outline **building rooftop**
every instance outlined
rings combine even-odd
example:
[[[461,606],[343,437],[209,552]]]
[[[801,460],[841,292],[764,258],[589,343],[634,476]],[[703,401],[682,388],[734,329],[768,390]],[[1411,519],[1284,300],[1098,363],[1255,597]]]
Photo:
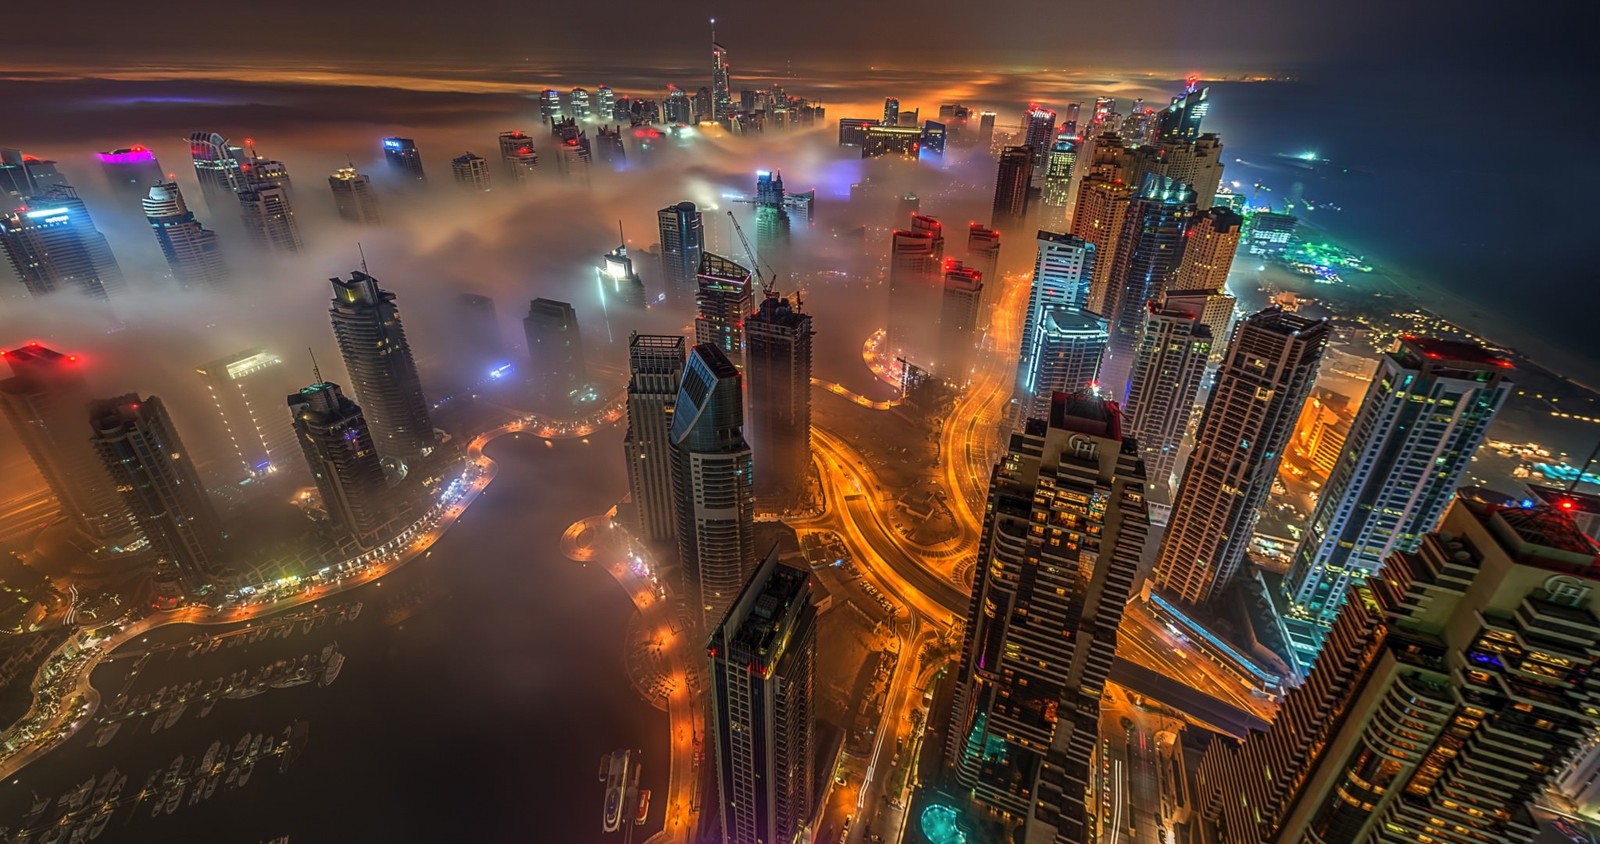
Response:
[[[1457,499],[1472,511],[1512,558],[1524,563],[1567,573],[1579,574],[1600,580],[1600,546],[1578,528],[1571,514],[1557,506],[1537,505],[1525,507],[1488,505],[1465,499]]]
[[[1050,417],[1050,427],[1118,441],[1122,441],[1121,416],[1120,408],[1116,402],[1102,398],[1087,391],[1080,391],[1072,393],[1055,392],[1052,397]]]
[[[1508,369],[1515,367],[1512,360],[1505,354],[1478,344],[1464,341],[1406,335],[1401,338],[1401,351],[1410,350],[1427,359],[1466,363],[1481,366],[1490,366]]]

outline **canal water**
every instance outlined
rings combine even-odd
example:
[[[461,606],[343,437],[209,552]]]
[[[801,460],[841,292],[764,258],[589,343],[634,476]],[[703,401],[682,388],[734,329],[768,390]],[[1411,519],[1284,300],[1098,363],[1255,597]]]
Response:
[[[558,541],[568,524],[607,509],[625,489],[616,429],[578,440],[546,442],[530,435],[500,438],[486,450],[500,468],[496,480],[426,557],[379,581],[293,616],[256,620],[276,632],[252,642],[254,630],[229,638],[215,650],[191,656],[190,639],[235,628],[181,626],[161,629],[100,668],[94,684],[106,695],[101,714],[125,687],[129,701],[169,686],[265,668],[283,659],[317,665],[330,644],[345,660],[335,682],[272,687],[251,698],[222,700],[203,718],[197,701],[171,727],[151,732],[154,716],[130,716],[104,747],[95,747],[98,725],[87,726],[67,744],[0,785],[0,828],[49,827],[69,810],[58,798],[115,766],[127,779],[121,800],[97,841],[263,842],[286,835],[292,843],[366,841],[621,842],[600,830],[604,787],[597,777],[601,755],[623,747],[643,750],[643,786],[664,797],[668,758],[666,714],[641,701],[625,674],[623,644],[632,604],[603,567],[567,560]],[[153,815],[167,770],[181,753],[180,777],[204,784],[192,771],[215,740],[229,756],[241,736],[264,734],[279,743],[286,729],[304,721],[306,738],[283,773],[281,756],[261,756],[244,786],[222,780],[211,796],[193,803],[186,788],[173,811]],[[653,801],[648,823],[631,831],[639,841],[660,828],[663,801]],[[94,815],[92,804],[67,820],[76,827]],[[153,772],[155,796],[136,798]],[[29,820],[31,808],[45,796],[50,807]],[[350,621],[350,606],[359,600],[363,609]]]

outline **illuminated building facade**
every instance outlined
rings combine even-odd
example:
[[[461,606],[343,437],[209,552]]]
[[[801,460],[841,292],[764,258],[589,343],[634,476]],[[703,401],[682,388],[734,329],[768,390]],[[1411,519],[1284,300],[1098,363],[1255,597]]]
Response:
[[[705,246],[705,237],[702,215],[692,202],[685,201],[658,210],[662,270],[667,301],[681,307],[694,303],[697,289],[697,276]]]
[[[663,103],[663,115],[666,123],[680,126],[693,125],[697,122],[695,118],[693,106],[687,93],[682,89],[674,85],[669,84],[667,94]]]
[[[1204,372],[1216,341],[1197,309],[1169,300],[1149,305],[1137,351],[1126,404],[1128,430],[1140,444],[1153,500],[1163,504],[1170,502],[1178,455],[1186,435]]]
[[[246,232],[253,246],[261,252],[272,255],[292,255],[302,251],[303,245],[287,189],[280,185],[268,183],[240,191],[237,195]]]
[[[1194,445],[1180,483],[1155,569],[1155,584],[1169,596],[1192,606],[1209,602],[1229,585],[1243,560],[1294,424],[1313,382],[1332,329],[1326,320],[1312,320],[1274,306],[1244,319],[1237,326],[1202,415]]]
[[[574,87],[569,93],[568,101],[570,105],[574,119],[582,121],[588,120],[592,117],[591,100],[589,92],[585,89],[580,87]],[[609,119],[609,112],[606,117]]]
[[[769,289],[758,308],[744,320],[746,389],[748,394],[749,416],[745,430],[754,455],[754,490],[759,499],[770,506],[784,507],[800,501],[810,475],[811,459],[810,435],[811,421],[812,316],[804,313],[798,295],[792,300]]]
[[[1085,310],[1089,286],[1095,270],[1098,255],[1094,245],[1078,237],[1042,230],[1037,233],[1036,259],[1030,284],[1027,310],[1024,315],[1017,381],[1019,395],[1032,397],[1035,393],[1031,386],[1035,375],[1036,335],[1046,309],[1059,306],[1077,310]],[[1049,395],[1042,396],[1048,402]]]
[[[602,120],[610,120],[615,119],[615,111],[616,97],[613,87],[602,85],[596,89],[594,99],[594,112]]]
[[[882,116],[880,123],[887,126],[895,126],[899,124],[899,102],[897,98],[891,97],[885,98]]]
[[[409,138],[392,137],[383,139],[382,146],[386,162],[391,172],[405,182],[424,182],[425,178],[422,161],[414,141]]]
[[[1162,141],[1194,141],[1201,136],[1201,123],[1211,107],[1208,97],[1209,88],[1191,86],[1182,95],[1173,98],[1168,108],[1161,113],[1159,121],[1159,136]]]
[[[1028,419],[1040,419],[1048,417],[1053,396],[1059,393],[1071,393],[1098,387],[1099,373],[1108,337],[1106,321],[1076,308],[1060,305],[1047,305],[1040,311],[1039,320],[1027,358],[1030,367],[1019,402]]]
[[[629,379],[627,391],[628,426],[623,445],[628,471],[629,489],[636,519],[635,529],[639,538],[653,542],[664,542],[673,539],[676,525],[672,481],[672,457],[669,445],[674,405],[685,364],[685,339],[680,336],[642,335],[634,333],[629,342]]]
[[[329,521],[352,537],[360,548],[372,548],[380,543],[394,517],[393,502],[386,483],[382,462],[361,408],[344,395],[337,384],[318,382],[287,396],[287,403],[303,459],[313,477]]]
[[[498,140],[502,166],[509,181],[513,184],[521,183],[532,178],[538,167],[539,159],[531,137],[520,131],[511,130],[499,133]]]
[[[370,178],[351,167],[337,168],[329,178],[329,184],[335,200],[336,207],[341,218],[349,222],[365,225],[378,225],[382,222],[378,198],[372,187]]]
[[[1192,290],[1225,293],[1227,280],[1238,247],[1244,221],[1240,215],[1226,208],[1219,207],[1198,212],[1189,228],[1177,274],[1170,289],[1178,291]]]
[[[862,146],[862,158],[872,158],[893,155],[911,159],[918,157],[923,135],[922,128],[874,124],[865,127],[865,140]]]
[[[695,334],[696,345],[715,345],[730,360],[742,366],[744,350],[743,321],[753,308],[750,271],[737,263],[710,252],[703,252],[697,275]]]
[[[1208,327],[1213,340],[1212,363],[1219,363],[1230,335],[1237,306],[1236,298],[1224,292],[1211,292],[1200,290],[1168,290],[1163,299],[1167,305],[1198,313],[1200,322]]]
[[[1283,253],[1294,236],[1298,220],[1293,215],[1263,211],[1257,211],[1250,214],[1247,219],[1247,231],[1244,237],[1250,254],[1275,255]]]
[[[1558,507],[1502,507],[1457,497],[1436,530],[1425,535],[1413,553],[1398,552],[1385,561],[1383,577],[1367,579],[1346,602],[1307,681],[1289,694],[1270,730],[1251,734],[1242,744],[1216,741],[1202,759],[1197,776],[1196,807],[1199,819],[1213,827],[1206,841],[1232,842],[1441,842],[1477,844],[1535,840],[1544,824],[1529,808],[1554,782],[1584,736],[1600,726],[1590,691],[1600,664],[1600,551]]]
[[[245,187],[246,181],[241,170],[244,157],[243,149],[230,144],[228,140],[218,133],[196,132],[189,137],[192,164],[206,200],[213,209],[220,207],[216,202],[221,199],[224,205],[231,203],[233,195]]]
[[[471,152],[467,152],[451,160],[451,169],[454,180],[460,188],[470,191],[487,191],[491,189],[491,179],[487,160]]]
[[[135,393],[90,403],[88,415],[92,444],[121,499],[158,556],[158,578],[179,584],[185,594],[204,592],[222,575],[223,535],[219,518],[162,401],[154,396],[142,399]]]
[[[720,120],[732,114],[735,110],[733,103],[730,76],[730,66],[728,60],[728,51],[713,38],[712,49],[712,74],[713,118]]]
[[[150,186],[141,205],[175,280],[184,288],[218,288],[227,281],[228,273],[216,234],[204,228],[189,208],[176,182],[164,181]]]
[[[543,298],[531,300],[529,314],[523,320],[526,343],[531,364],[530,375],[534,385],[535,395],[542,406],[549,408],[568,407],[575,392],[581,388],[588,377],[581,335],[573,306],[569,303]]]
[[[677,542],[687,595],[698,610],[701,629],[710,630],[722,619],[755,569],[753,468],[751,451],[742,434],[743,419],[742,375],[719,346],[701,343],[690,350],[672,412],[670,435]]]
[[[1392,553],[1413,551],[1424,533],[1435,528],[1494,417],[1512,391],[1511,359],[1476,344],[1407,336],[1397,349],[1382,357],[1344,445],[1344,455],[1324,486],[1283,585],[1289,612],[1284,620],[1300,671],[1307,670],[1350,585],[1362,582],[1376,573]]]
[[[839,123],[839,146],[846,146],[865,147],[868,139],[868,131],[872,126],[881,125],[876,121],[866,118],[842,118]]]
[[[1043,190],[1040,200],[1045,207],[1061,209],[1059,213],[1064,218],[1066,208],[1072,201],[1072,184],[1078,156],[1078,143],[1074,138],[1060,137],[1053,142],[1047,154]]]
[[[66,185],[66,180],[57,170],[55,161],[27,155],[14,148],[0,148],[0,193],[16,197],[24,197],[43,192],[53,187]]]
[[[240,478],[260,478],[296,470],[299,458],[292,431],[279,405],[287,380],[282,359],[261,349],[250,349],[207,363],[197,369],[228,439],[230,455]]]
[[[1106,298],[1101,311],[1109,323],[1111,335],[1101,373],[1102,383],[1113,398],[1124,398],[1148,304],[1161,296],[1175,279],[1195,210],[1193,191],[1186,184],[1149,173],[1128,204],[1116,249]]]
[[[431,453],[435,443],[429,410],[393,293],[381,288],[375,278],[358,270],[347,279],[331,278],[333,297],[330,313],[334,333],[349,375],[382,458],[407,465]]]
[[[554,89],[543,89],[539,99],[539,104],[542,121],[546,126],[561,120],[564,116],[560,92]]]
[[[122,289],[123,276],[104,236],[95,226],[84,204],[72,187],[60,186],[26,198],[22,207],[0,214],[0,244],[17,277],[35,298],[59,291],[72,291],[95,299],[105,299]]]
[[[1024,115],[1022,126],[1023,132],[1022,143],[1033,150],[1033,161],[1038,162],[1045,161],[1055,137],[1056,113],[1034,103]]]
[[[36,343],[0,353],[11,369],[13,376],[0,382],[0,409],[12,425],[14,436],[28,454],[56,498],[66,519],[99,546],[127,546],[137,541],[138,535],[127,509],[87,438],[86,409],[91,399],[78,355],[66,355]]]
[[[1148,526],[1144,497],[1144,475],[1136,442],[1124,437],[1118,405],[1084,393],[1055,395],[1047,419],[1030,422],[1024,432],[1014,434],[991,479],[972,596],[967,615],[944,763],[979,805],[1023,827],[1014,840],[1084,843],[1095,840],[1084,801],[1092,782],[1091,760],[1097,744],[1100,700],[1112,663],[1122,610],[1130,596]]]
[[[717,806],[723,844],[758,842],[785,844],[805,841],[816,807],[816,706],[817,614],[812,598],[811,573],[779,564],[776,546],[765,557],[726,614],[715,619],[708,646],[712,707],[711,725],[716,756]]]
[[[646,291],[643,281],[634,270],[633,263],[625,244],[620,245],[604,254],[599,272],[599,279],[603,299],[608,302],[615,302],[628,307],[643,310],[646,305]]]
[[[1096,144],[1095,157],[1079,184],[1077,201],[1074,206],[1071,234],[1095,246],[1097,264],[1091,281],[1087,309],[1104,315],[1119,239],[1133,191],[1124,180],[1120,160],[1120,146]]]

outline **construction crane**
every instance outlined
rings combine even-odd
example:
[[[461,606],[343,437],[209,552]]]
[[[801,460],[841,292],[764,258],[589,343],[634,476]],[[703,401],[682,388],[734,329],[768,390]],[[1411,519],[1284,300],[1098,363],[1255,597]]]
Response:
[[[751,264],[751,268],[762,291],[762,295],[777,284],[776,272],[767,264],[767,275],[763,277],[759,260],[750,243],[741,228],[733,211],[728,209],[727,213],[735,231]]]

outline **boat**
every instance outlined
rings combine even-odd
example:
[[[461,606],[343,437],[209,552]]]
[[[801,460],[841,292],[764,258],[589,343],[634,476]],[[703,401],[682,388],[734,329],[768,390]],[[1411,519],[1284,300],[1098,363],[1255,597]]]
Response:
[[[57,806],[67,806],[71,809],[77,809],[87,797],[94,786],[94,779],[90,778],[77,788],[62,795],[57,802]]]
[[[164,729],[169,729],[173,727],[186,711],[188,704],[184,701],[180,700],[176,706],[171,710],[165,720]]]
[[[50,806],[50,800],[48,796],[40,797],[36,792],[34,793],[35,801],[28,815],[23,818],[26,823],[41,814]]]
[[[288,742],[284,751],[280,756],[279,767],[280,773],[286,772],[289,766],[298,758],[305,748],[309,731],[308,722],[302,720],[294,723],[289,732]]]
[[[205,782],[203,798],[209,799],[214,793],[221,778],[220,776],[214,774]]]
[[[646,822],[649,806],[651,791],[648,789],[643,789],[638,792],[638,807],[636,812],[634,821],[636,825],[641,825]]]
[[[128,779],[127,774],[121,774],[113,785],[108,795],[107,801],[111,803],[117,802],[120,798]]]
[[[103,775],[94,790],[91,799],[91,805],[98,806],[104,803],[113,784],[120,773],[114,766]]]
[[[610,770],[611,760],[611,753],[601,755],[598,772],[598,780],[603,783],[606,780]]]
[[[110,818],[114,813],[114,809],[107,807],[98,812],[93,819],[89,827],[88,834],[88,839],[92,841],[98,838],[107,824]]]
[[[228,692],[225,696],[231,699],[243,699],[252,697],[261,694],[265,691],[264,687],[256,685],[251,685]]]
[[[254,760],[253,758],[246,761],[240,768],[236,785],[242,787],[246,785],[253,771],[254,765]]]
[[[199,717],[204,718],[211,712],[220,696],[213,694],[205,698],[200,710]]]
[[[200,768],[203,773],[209,773],[214,769],[217,759],[218,754],[221,750],[221,744],[220,740],[214,740],[203,757]]]
[[[325,663],[330,659],[336,648],[336,643],[330,643],[325,646],[321,653],[320,662]]]
[[[235,746],[230,760],[236,763],[242,760],[250,742],[251,734],[247,732],[240,739]]]
[[[116,735],[121,730],[122,721],[113,721],[102,726],[97,733],[94,744],[97,748],[106,746]]]
[[[332,684],[338,678],[345,660],[343,653],[335,652],[329,660],[319,683],[320,686],[327,686]]]
[[[178,808],[187,783],[180,782],[175,789],[169,792],[163,807],[164,811],[168,814],[172,814]]]
[[[199,802],[203,795],[203,783],[197,781],[194,787],[190,792],[189,799],[185,805],[192,806]]]
[[[606,780],[606,792],[602,827],[604,832],[611,833],[620,830],[623,803],[628,784],[629,767],[631,759],[631,750],[618,750],[611,754],[610,765]]]
[[[264,734],[256,734],[253,739],[249,748],[245,756],[245,761],[251,761],[257,756],[260,750],[262,741],[265,738]]]
[[[358,601],[351,605],[346,620],[353,621],[357,619],[364,605],[363,602]]]
[[[178,776],[182,771],[185,757],[180,753],[171,764],[166,772],[162,781],[164,787],[169,788],[176,783]]]

